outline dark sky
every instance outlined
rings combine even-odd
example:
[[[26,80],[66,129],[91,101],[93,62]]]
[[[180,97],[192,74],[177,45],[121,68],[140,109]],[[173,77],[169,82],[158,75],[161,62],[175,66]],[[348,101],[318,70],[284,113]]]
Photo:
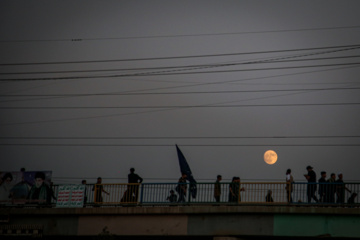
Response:
[[[244,180],[284,180],[286,169],[291,167],[295,179],[303,182],[306,165],[312,165],[320,178],[320,171],[343,173],[345,180],[359,181],[360,129],[360,79],[360,26],[360,1],[136,1],[0,1],[0,147],[1,171],[16,171],[23,167],[29,170],[52,170],[54,183],[77,183],[84,177],[91,183],[100,175],[108,182],[124,182],[131,166],[148,182],[175,181],[180,175],[175,146],[177,143],[187,159],[197,181],[213,181],[218,173],[226,180],[238,175]],[[264,152],[269,149],[276,151],[279,159],[274,165],[267,165],[263,159]]]

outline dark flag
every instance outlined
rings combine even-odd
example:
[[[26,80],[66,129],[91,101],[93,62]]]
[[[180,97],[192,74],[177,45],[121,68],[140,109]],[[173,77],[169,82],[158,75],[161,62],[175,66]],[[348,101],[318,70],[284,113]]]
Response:
[[[187,179],[190,183],[190,192],[193,198],[196,198],[197,192],[196,181],[193,177],[191,170],[183,154],[177,145],[176,144],[177,153],[180,167],[181,173],[185,173],[187,175]]]

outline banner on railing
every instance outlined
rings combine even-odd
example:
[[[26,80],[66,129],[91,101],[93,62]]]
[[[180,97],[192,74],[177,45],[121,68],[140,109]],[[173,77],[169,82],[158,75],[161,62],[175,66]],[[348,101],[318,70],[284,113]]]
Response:
[[[51,179],[52,171],[29,171],[23,172],[19,171],[17,172],[0,172],[0,177],[1,181],[0,186],[0,204],[14,203],[37,202],[47,202],[51,199],[52,193],[51,186]]]
[[[83,207],[85,194],[85,185],[81,184],[82,185],[60,185],[58,189],[58,193],[57,198],[56,207],[63,208],[70,208]]]

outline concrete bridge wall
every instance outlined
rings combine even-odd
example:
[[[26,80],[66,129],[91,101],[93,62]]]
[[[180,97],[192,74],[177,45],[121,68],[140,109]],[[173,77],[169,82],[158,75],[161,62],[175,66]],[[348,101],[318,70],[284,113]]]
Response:
[[[215,238],[226,237],[264,236],[313,237],[339,237],[360,238],[360,208],[291,207],[281,206],[177,206],[172,207],[111,207],[68,209],[44,208],[6,208],[0,209],[1,220],[0,225],[0,236],[39,234],[45,236],[95,236],[102,235],[125,236],[210,236]]]

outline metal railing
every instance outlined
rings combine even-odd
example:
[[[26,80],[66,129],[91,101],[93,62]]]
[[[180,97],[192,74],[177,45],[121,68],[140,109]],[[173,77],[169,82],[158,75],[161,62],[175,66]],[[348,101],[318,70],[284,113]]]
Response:
[[[293,183],[290,189],[293,191],[287,191],[289,185],[284,182],[244,182],[234,186],[230,183],[220,183],[220,190],[219,201],[217,202],[215,196],[215,183],[196,183],[196,197],[193,196],[190,183],[183,184],[175,183],[153,183],[131,184],[102,184],[105,191],[111,193],[108,195],[102,193],[102,201],[98,201],[94,197],[94,204],[120,204],[157,205],[206,204],[283,204],[343,204],[347,205],[352,204],[359,204],[360,202],[356,195],[360,190],[360,183],[348,183],[344,184],[332,183]],[[308,199],[310,192],[313,188],[315,198]],[[179,190],[178,186],[183,187],[184,191]],[[323,192],[322,196],[319,195],[319,189]],[[316,203],[315,199],[319,200]]]
[[[220,183],[216,188],[214,183],[197,183],[196,186],[189,183],[184,184],[174,183],[153,183],[131,184],[88,184],[85,188],[85,193],[84,206],[104,206],[143,205],[190,205],[203,204],[240,205],[238,204],[276,205],[317,204],[342,206],[347,207],[351,206],[360,207],[360,201],[356,194],[360,191],[360,183],[348,183],[344,184],[334,183],[307,183],[299,182],[290,185],[285,182],[243,182],[238,184],[230,183]],[[0,201],[0,206],[7,206],[18,205],[16,201],[9,201],[5,203]],[[52,185],[53,195],[57,197],[58,185]],[[24,205],[45,203],[40,202],[33,202],[23,201],[20,203]],[[51,203],[46,205],[54,206],[56,203],[56,197],[51,197]],[[214,198],[216,193],[219,198]]]

